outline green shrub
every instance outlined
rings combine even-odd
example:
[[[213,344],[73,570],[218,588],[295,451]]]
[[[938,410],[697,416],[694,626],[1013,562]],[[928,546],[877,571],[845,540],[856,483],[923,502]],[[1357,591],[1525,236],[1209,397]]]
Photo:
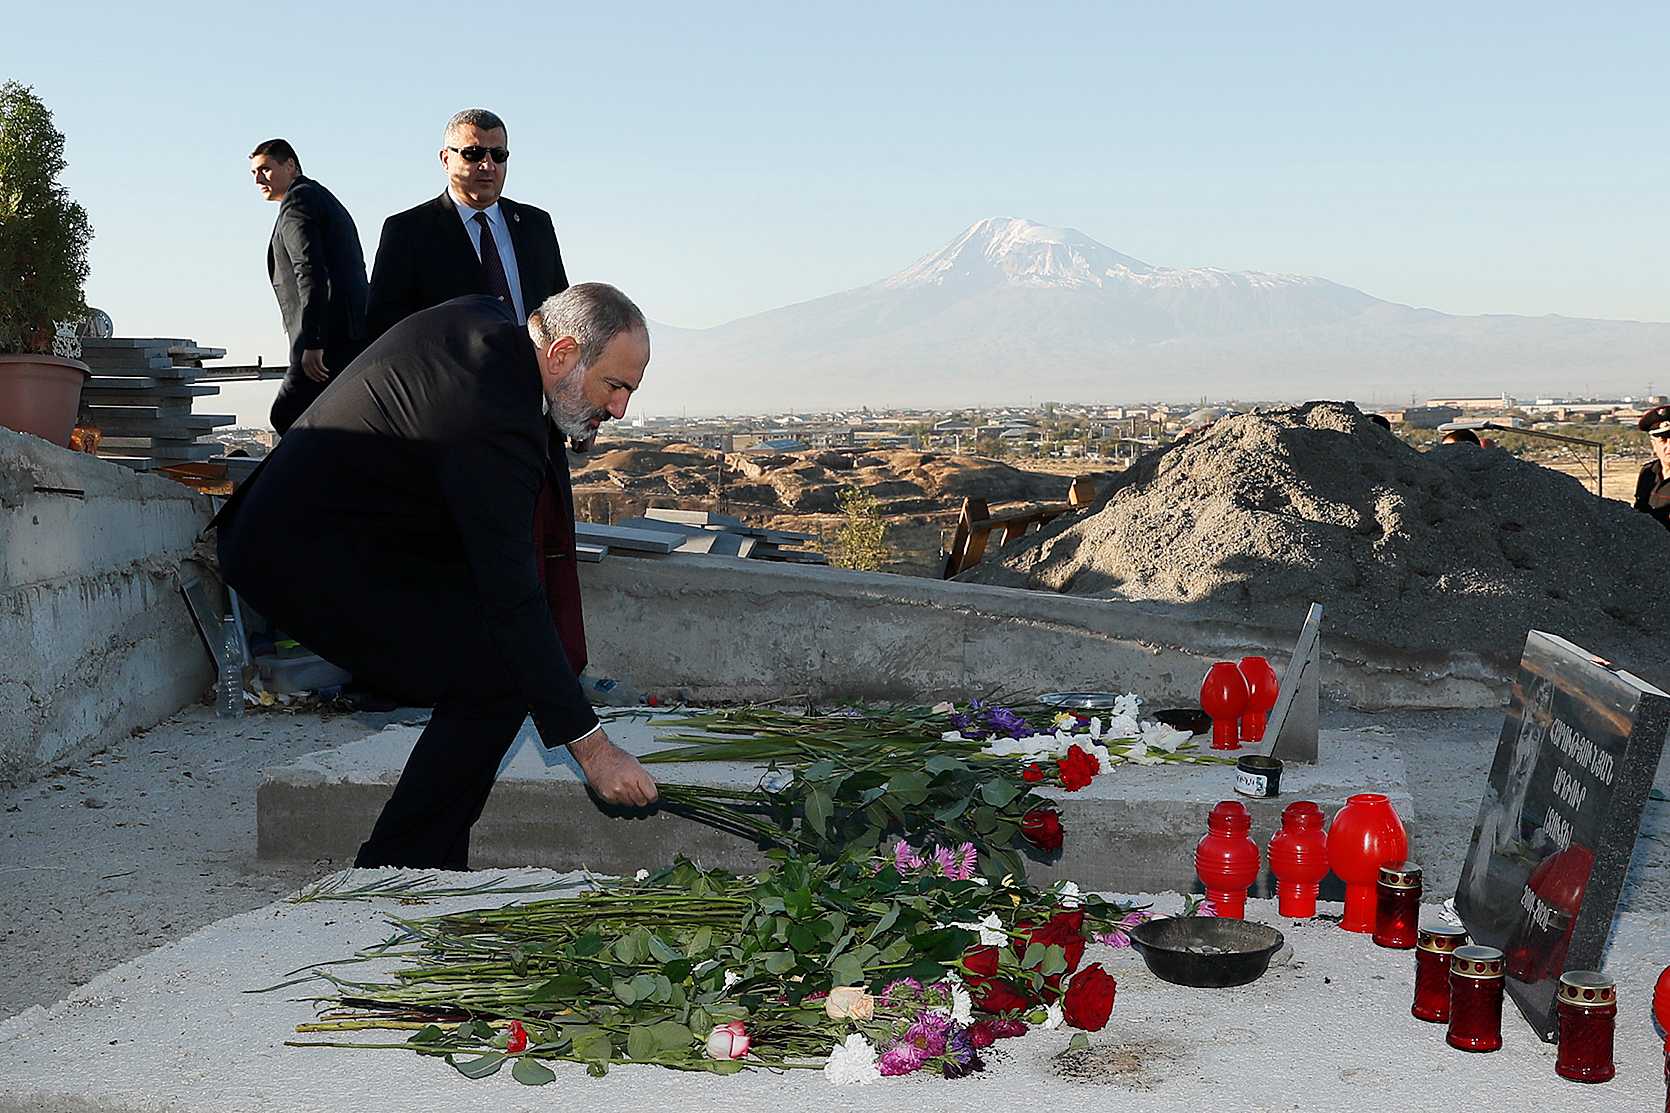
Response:
[[[0,352],[51,352],[57,323],[78,320],[86,313],[83,286],[88,270],[88,249],[92,234],[86,211],[56,182],[65,165],[62,134],[54,128],[51,113],[29,87],[13,80],[0,84]]]
[[[875,571],[882,568],[889,556],[885,540],[886,525],[882,518],[876,498],[857,487],[845,487],[838,496],[845,520],[838,531],[830,561],[837,567],[863,571]]]

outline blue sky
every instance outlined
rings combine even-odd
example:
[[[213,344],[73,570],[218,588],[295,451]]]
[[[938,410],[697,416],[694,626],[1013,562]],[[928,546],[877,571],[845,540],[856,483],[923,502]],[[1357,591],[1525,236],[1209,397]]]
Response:
[[[1445,310],[1669,320],[1670,132],[1661,75],[1670,22],[1666,5],[1467,4],[1382,6],[1201,4],[554,4],[296,3],[267,7],[161,2],[149,5],[21,5],[6,14],[0,73],[34,85],[67,135],[67,187],[90,211],[95,231],[88,295],[129,335],[190,335],[248,361],[286,347],[263,264],[274,209],[254,193],[244,157],[257,140],[281,134],[354,213],[370,259],[383,217],[440,192],[439,127],[456,108],[483,104],[508,119],[513,153],[506,194],[552,211],[572,278],[615,281],[659,321],[695,328],[871,282],[909,264],[984,216],[1017,216],[1075,228],[1147,262],[1318,274],[1382,297]],[[271,387],[238,389],[229,399],[248,418],[263,412]]]

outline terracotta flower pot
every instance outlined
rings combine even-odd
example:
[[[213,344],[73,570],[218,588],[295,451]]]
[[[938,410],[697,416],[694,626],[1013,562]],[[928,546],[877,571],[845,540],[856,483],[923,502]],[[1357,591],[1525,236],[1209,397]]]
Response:
[[[1335,815],[1327,833],[1328,860],[1333,871],[1346,884],[1345,912],[1341,925],[1345,930],[1366,933],[1374,931],[1377,901],[1376,884],[1380,867],[1385,864],[1402,862],[1409,856],[1406,829],[1385,794],[1361,793],[1349,797],[1345,805]]]
[[[50,355],[0,354],[0,425],[39,437],[66,448],[74,427],[82,388],[92,372],[84,363]]]

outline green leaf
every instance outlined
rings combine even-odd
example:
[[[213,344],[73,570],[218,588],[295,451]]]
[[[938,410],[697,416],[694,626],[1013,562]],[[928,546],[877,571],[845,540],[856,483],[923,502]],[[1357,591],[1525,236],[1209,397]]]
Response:
[[[864,963],[858,956],[857,951],[838,957],[832,965],[833,984],[838,986],[863,984],[865,980],[865,970]]]
[[[501,1068],[507,1056],[499,1052],[492,1052],[478,1057],[460,1062],[448,1055],[447,1060],[458,1072],[471,1079],[478,1079],[490,1076]]]
[[[512,1068],[513,1078],[523,1085],[540,1086],[555,1081],[556,1075],[552,1070],[537,1059],[525,1056],[518,1056]]]
[[[865,941],[868,942],[890,928],[897,922],[900,912],[900,906],[895,903],[890,905],[886,913],[880,918],[872,929],[865,935]]]
[[[612,1056],[613,1048],[608,1034],[600,1029],[590,1028],[573,1038],[572,1052],[577,1059],[590,1060],[600,1064],[606,1064]]]
[[[554,977],[536,987],[528,999],[532,1003],[541,1003],[568,1000],[578,995],[585,988],[587,981],[578,975],[566,974]]]
[[[618,939],[613,946],[613,951],[620,962],[629,966],[636,965],[640,957],[640,951],[637,939],[631,933]]]
[[[817,932],[810,926],[803,924],[794,924],[788,932],[788,943],[795,952],[803,954],[816,950],[820,941]]]
[[[883,784],[864,790],[857,799],[860,807],[866,806],[881,798],[887,791],[887,786]]]
[[[764,964],[768,972],[774,974],[783,974],[794,968],[797,963],[797,957],[792,951],[775,951],[764,955]]]
[[[590,1077],[599,1078],[605,1077],[608,1071],[607,1064],[607,1060],[589,1062],[586,1068],[587,1073]]]
[[[832,812],[832,804],[829,792],[824,787],[820,786],[812,789],[807,795],[805,803],[805,814],[807,825],[819,836],[826,836]]]
[[[657,934],[651,933],[648,938],[648,949],[650,953],[658,963],[668,963],[683,957],[681,953],[665,940]]]
[[[1047,953],[1047,945],[1036,942],[1030,942],[1026,947],[1020,961],[1021,967],[1025,969],[1034,969],[1041,965]]]
[[[689,1027],[672,1020],[664,1020],[651,1025],[649,1029],[657,1044],[662,1050],[672,1051],[688,1049],[696,1037]]]
[[[903,805],[913,806],[921,804],[926,797],[930,780],[926,774],[915,771],[907,771],[895,775],[890,780],[888,785],[889,793],[888,800],[894,800]]]
[[[667,963],[661,968],[661,975],[672,983],[683,983],[689,976],[692,965],[691,961],[683,958]]]
[[[446,1035],[445,1031],[438,1026],[431,1024],[410,1035],[406,1042],[417,1044],[431,1044],[443,1042]]]
[[[698,929],[692,936],[686,950],[687,958],[698,959],[712,948],[713,932],[710,927],[705,926]]]
[[[981,793],[982,799],[988,804],[996,808],[1004,808],[1025,790],[1008,779],[991,779],[982,786]]]
[[[616,978],[611,984],[611,988],[614,995],[623,1005],[632,1006],[639,998],[632,980]]]
[[[576,939],[571,948],[573,954],[578,957],[593,957],[603,950],[605,942],[601,935],[595,932],[589,932]]]
[[[1078,1032],[1073,1035],[1070,1040],[1066,1049],[1069,1052],[1074,1052],[1087,1050],[1090,1045],[1090,1040],[1088,1035],[1083,1032]]]
[[[654,1057],[659,1048],[656,1038],[648,1026],[632,1026],[628,1031],[626,1048],[628,1056],[636,1060],[641,1060]]]
[[[949,823],[961,817],[966,811],[972,802],[970,797],[962,796],[939,808],[933,814],[936,821],[943,823]]]
[[[922,767],[924,771],[931,775],[963,769],[964,765],[960,759],[944,754],[931,757],[924,762]]]
[[[656,994],[658,987],[657,975],[639,974],[632,977],[630,981],[631,988],[636,1000],[641,1001],[648,1000]]]
[[[1049,945],[1046,949],[1045,957],[1039,967],[1039,972],[1047,977],[1066,973],[1067,965],[1065,950],[1057,945]]]

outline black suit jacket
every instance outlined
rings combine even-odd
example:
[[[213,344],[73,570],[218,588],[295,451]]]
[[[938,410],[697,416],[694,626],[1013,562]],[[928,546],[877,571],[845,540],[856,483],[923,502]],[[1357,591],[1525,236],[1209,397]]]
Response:
[[[460,296],[486,293],[480,261],[449,192],[443,192],[439,197],[389,217],[384,223],[371,276],[368,322],[373,339],[412,313]],[[531,314],[547,298],[569,286],[550,216],[543,210],[501,197],[499,203],[511,235],[525,311]]]
[[[534,543],[535,504],[548,475],[566,508],[573,506],[566,456],[552,457],[535,349],[512,309],[487,296],[470,296],[415,314],[393,328],[336,376],[216,517],[224,573],[264,616],[326,656],[355,657],[364,641],[386,654],[442,655],[464,640],[440,616],[488,628],[504,674],[512,678],[548,745],[565,745],[593,729],[597,722],[565,654],[540,577]],[[429,607],[425,601],[445,595],[450,605]],[[560,524],[572,536],[571,509]]]
[[[346,365],[365,344],[368,286],[362,248],[352,216],[330,191],[314,180],[298,176],[282,200],[267,251],[267,267],[290,343],[290,368],[300,369],[304,349],[325,349],[327,365],[336,370]]]

